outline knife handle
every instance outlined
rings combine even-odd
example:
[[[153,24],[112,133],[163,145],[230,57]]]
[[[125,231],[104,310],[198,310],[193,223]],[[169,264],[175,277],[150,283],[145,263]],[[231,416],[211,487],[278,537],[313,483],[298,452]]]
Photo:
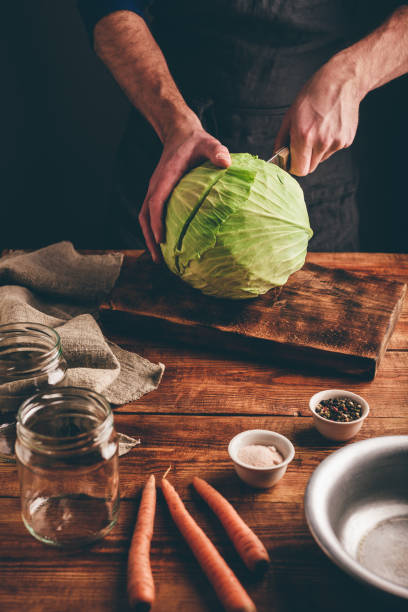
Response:
[[[290,151],[288,146],[284,146],[279,149],[275,153],[269,161],[269,162],[273,163],[283,169],[289,172],[290,162]]]

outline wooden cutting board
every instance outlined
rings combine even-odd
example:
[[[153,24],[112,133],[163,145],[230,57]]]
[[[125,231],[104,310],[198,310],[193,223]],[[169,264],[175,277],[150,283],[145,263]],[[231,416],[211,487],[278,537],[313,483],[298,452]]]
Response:
[[[171,342],[186,343],[251,355],[258,359],[308,364],[321,370],[331,369],[368,378],[373,378],[400,314],[406,290],[405,284],[376,277],[351,273],[341,269],[330,269],[307,262],[303,269],[292,275],[278,296],[274,290],[256,299],[240,301],[222,300],[205,296],[187,285],[169,272],[167,268],[154,265],[145,253],[138,251],[127,251],[120,278],[108,300],[101,307],[101,318],[112,327],[125,327],[126,331],[160,338]]]

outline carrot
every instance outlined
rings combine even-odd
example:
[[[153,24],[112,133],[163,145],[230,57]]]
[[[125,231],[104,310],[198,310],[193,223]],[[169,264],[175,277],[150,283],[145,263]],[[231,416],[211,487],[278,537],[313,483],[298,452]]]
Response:
[[[220,601],[227,612],[257,612],[254,604],[232,571],[201,528],[197,524],[188,511],[175,489],[166,479],[162,479],[162,490],[173,519],[216,592]]]
[[[142,495],[135,527],[131,542],[128,556],[127,577],[127,590],[129,603],[132,608],[137,610],[146,611],[150,610],[155,598],[155,589],[150,562],[150,548],[153,530],[156,502],[156,496],[155,477],[151,474],[146,483]]]
[[[193,477],[193,485],[200,496],[204,499],[220,520],[239,555],[247,566],[252,571],[265,569],[270,562],[270,558],[266,549],[260,540],[239,515],[230,503],[214,488],[204,480],[198,477]]]

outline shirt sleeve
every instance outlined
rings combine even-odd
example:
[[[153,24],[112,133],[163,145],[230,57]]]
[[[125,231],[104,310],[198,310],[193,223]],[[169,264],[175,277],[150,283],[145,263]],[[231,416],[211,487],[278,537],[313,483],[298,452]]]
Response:
[[[121,10],[129,10],[143,17],[144,17],[144,10],[148,0],[77,0],[77,6],[91,41],[93,43],[93,31],[97,22],[105,16],[113,12]]]

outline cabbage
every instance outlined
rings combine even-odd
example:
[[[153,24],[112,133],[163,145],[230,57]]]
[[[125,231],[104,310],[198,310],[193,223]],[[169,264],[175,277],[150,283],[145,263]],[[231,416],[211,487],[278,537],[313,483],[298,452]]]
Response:
[[[274,287],[283,285],[291,274],[304,265],[308,241],[312,235],[302,189],[292,176],[280,168],[248,154],[231,154],[232,164],[227,170],[206,162],[191,171],[181,179],[169,199],[166,216],[166,242],[160,245],[164,259],[170,270],[191,285],[206,294],[218,297],[237,299],[256,297]]]

